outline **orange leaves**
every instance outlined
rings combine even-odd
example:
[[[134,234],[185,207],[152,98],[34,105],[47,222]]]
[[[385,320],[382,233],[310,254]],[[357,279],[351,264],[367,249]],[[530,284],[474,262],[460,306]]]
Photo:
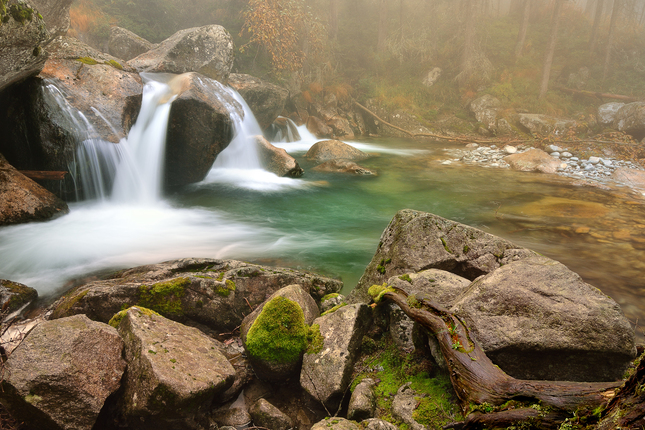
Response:
[[[70,21],[71,19],[70,30],[73,33],[87,33],[99,20],[103,18],[103,13],[87,0],[80,0],[79,2],[74,4],[70,9]]]

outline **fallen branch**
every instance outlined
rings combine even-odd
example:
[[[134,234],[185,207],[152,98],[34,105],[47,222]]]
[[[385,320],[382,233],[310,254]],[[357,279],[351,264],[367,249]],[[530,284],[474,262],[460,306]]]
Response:
[[[539,418],[544,423],[555,420],[561,422],[580,407],[593,408],[604,404],[615,396],[615,391],[623,382],[595,382],[591,383],[579,382],[520,380],[509,376],[491,361],[475,340],[471,338],[468,328],[458,317],[434,303],[428,297],[410,296],[402,290],[390,287],[372,287],[369,293],[376,297],[375,301],[386,299],[395,303],[411,318],[427,329],[436,337],[448,367],[451,381],[463,411],[468,416],[463,424],[454,428],[471,429],[482,428],[482,425],[495,427],[495,423],[507,423],[510,418],[516,422]],[[479,412],[471,413],[473,405],[486,405],[499,406],[511,400],[532,401],[547,409],[536,415],[536,408],[517,408],[513,414],[506,411],[499,411],[483,415]]]
[[[63,180],[68,172],[66,171],[36,171],[20,170],[19,172],[25,176],[31,179],[50,180]]]
[[[607,98],[625,101],[629,102],[633,102],[641,100],[641,99],[630,96],[620,95],[618,94],[604,93],[582,90],[577,90],[561,87],[555,88],[566,93],[584,95],[592,97],[596,97],[600,99]]]

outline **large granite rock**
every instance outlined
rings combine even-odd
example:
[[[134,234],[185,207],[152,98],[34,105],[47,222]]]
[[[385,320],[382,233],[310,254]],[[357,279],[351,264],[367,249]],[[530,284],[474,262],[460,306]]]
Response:
[[[559,135],[565,134],[569,128],[576,127],[577,123],[572,120],[564,120],[540,114],[519,114],[519,123],[527,129],[528,129],[531,134],[539,136],[544,136],[552,134]]]
[[[132,59],[154,48],[156,45],[128,30],[117,26],[110,27],[110,34],[108,42],[108,50],[109,54],[127,61]]]
[[[30,76],[38,74],[44,65],[47,57],[43,47],[51,36],[47,30],[43,19],[30,5],[21,0],[2,1],[0,31],[0,73],[0,91]]]
[[[355,288],[348,297],[348,301],[368,303],[371,299],[367,291],[371,285],[380,285],[392,277],[421,271],[433,268],[448,271],[470,280],[474,279],[516,259],[524,258],[535,253],[503,239],[468,226],[427,213],[405,209],[398,212],[383,233],[375,254]]]
[[[612,103],[606,103],[599,106],[597,112],[597,120],[600,125],[604,127],[611,126],[614,122],[617,113],[626,103],[610,102]]]
[[[336,140],[328,140],[318,142],[311,147],[305,155],[305,158],[312,161],[320,163],[331,160],[340,160],[359,161],[370,157],[370,155],[359,150],[343,142]]]
[[[633,136],[637,140],[641,140],[645,135],[645,102],[633,102],[620,107],[616,113],[613,124],[615,128]]]
[[[501,105],[499,99],[487,94],[471,102],[470,107],[471,112],[473,112],[478,122],[482,123],[485,128],[490,131],[496,131],[497,127],[497,115]]]
[[[300,375],[300,384],[312,397],[324,405],[327,410],[336,410],[340,403],[346,390],[351,382],[351,375],[359,353],[362,339],[371,323],[371,315],[370,308],[363,304],[355,304],[342,307],[335,311],[316,319],[313,323],[319,325],[324,344],[319,352],[305,354]]]
[[[197,329],[185,326],[160,316],[144,308],[132,307],[117,314],[110,324],[117,325],[119,333],[125,341],[125,357],[128,364],[123,393],[120,397],[120,411],[128,422],[140,429],[155,429],[172,428],[199,429],[204,428],[197,423],[210,412],[210,407],[215,395],[224,391],[233,383],[235,370],[219,350],[215,341]]]
[[[271,144],[262,136],[257,136],[256,140],[259,158],[264,168],[280,177],[291,177],[295,178],[300,177],[304,174],[304,171],[295,159],[289,155],[285,149],[275,147]]]
[[[234,49],[233,41],[230,35],[221,25],[207,25],[205,26],[181,30],[160,43],[155,48],[140,55],[130,60],[128,64],[143,72],[160,72],[180,74],[190,72],[196,72],[225,83],[228,78],[233,65]]]
[[[513,169],[522,171],[548,173],[555,173],[562,163],[559,159],[552,157],[544,151],[532,148],[521,153],[517,153],[506,156],[504,159]]]
[[[340,291],[343,282],[319,276],[283,268],[256,265],[233,260],[199,259],[181,259],[154,265],[144,266],[122,271],[105,280],[95,281],[79,287],[69,292],[52,306],[54,318],[82,313],[93,319],[106,322],[124,306],[138,305],[151,308],[169,318],[180,321],[193,320],[209,326],[216,332],[230,332],[240,325],[247,312],[241,310],[260,305],[274,292],[288,285],[298,284],[317,300],[328,294]]]
[[[64,36],[67,32],[70,26],[70,7],[73,1],[74,0],[30,0],[29,3],[33,5],[42,16],[45,22],[46,27],[52,37],[60,36]]]
[[[36,183],[19,172],[8,163],[0,153],[0,225],[15,224],[49,219],[56,216],[68,213],[69,209],[66,203]]]
[[[15,419],[26,424],[27,428],[38,429],[92,429],[108,396],[118,389],[126,365],[122,357],[123,341],[114,328],[104,324],[95,322],[82,315],[73,317],[40,323],[13,352],[5,364],[2,393],[0,399]]]
[[[519,379],[535,379],[581,381],[611,381],[620,379],[629,363],[635,358],[634,331],[617,303],[561,264],[548,258],[537,256],[510,262],[474,282],[450,310],[462,317],[488,356],[507,373]]]
[[[262,129],[265,129],[273,123],[283,110],[289,94],[288,90],[247,74],[231,74],[228,81],[229,85],[239,92],[255,116]]]

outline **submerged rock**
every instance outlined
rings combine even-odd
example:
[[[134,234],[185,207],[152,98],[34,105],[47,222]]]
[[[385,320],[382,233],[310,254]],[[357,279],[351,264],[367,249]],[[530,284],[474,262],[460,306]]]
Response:
[[[226,83],[233,65],[234,49],[232,38],[226,29],[218,25],[207,25],[200,27],[190,28],[179,31],[160,43],[154,48],[130,60],[128,64],[142,72],[171,73],[180,74],[190,72],[196,72],[222,82]]]
[[[330,160],[318,165],[312,169],[313,171],[331,173],[336,173],[351,174],[361,176],[365,175],[370,176],[377,176],[376,172],[366,168],[359,165],[354,162],[346,160]]]
[[[122,358],[123,342],[115,329],[107,325],[92,321],[81,314],[69,318],[43,322],[36,327],[13,353],[5,364],[3,388],[0,399],[16,420],[26,423],[29,428],[50,429],[92,429],[107,398],[118,389],[125,367],[125,362]]]
[[[210,412],[210,407],[215,395],[224,391],[233,383],[235,369],[219,351],[214,341],[197,329],[174,322],[144,308],[132,307],[117,314],[112,321],[125,341],[125,358],[129,365],[124,384],[124,391],[120,398],[120,409],[123,416],[137,428],[153,429],[160,428],[202,428],[192,423]]]
[[[256,77],[245,74],[231,74],[228,81],[229,85],[238,91],[251,110],[263,130],[270,126],[278,117],[283,110],[289,94],[289,90],[264,81]]]

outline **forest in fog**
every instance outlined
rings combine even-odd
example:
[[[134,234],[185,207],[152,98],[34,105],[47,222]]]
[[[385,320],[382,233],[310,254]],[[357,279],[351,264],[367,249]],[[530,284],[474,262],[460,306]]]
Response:
[[[571,96],[555,89],[560,87],[640,97],[645,93],[645,2],[638,0],[234,0],[193,0],[186,2],[171,0],[76,0],[72,7],[72,34],[97,47],[106,46],[110,26],[118,24],[153,42],[159,42],[180,29],[216,23],[225,26],[236,42],[235,71],[253,74],[286,86],[293,92],[302,91],[305,98],[314,98],[321,92],[333,92],[339,99],[349,95],[358,100],[374,98],[388,107],[406,109],[429,123],[442,113],[457,113],[479,93],[488,93],[500,99],[507,106],[543,113],[573,116],[585,112],[595,100]],[[441,78],[431,87],[422,85],[423,78],[434,68],[441,69]]]

